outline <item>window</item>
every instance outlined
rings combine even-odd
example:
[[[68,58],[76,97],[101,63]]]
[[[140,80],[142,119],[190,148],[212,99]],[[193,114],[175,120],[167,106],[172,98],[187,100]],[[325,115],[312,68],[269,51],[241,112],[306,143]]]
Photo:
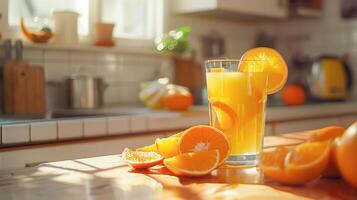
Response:
[[[18,26],[21,16],[25,17],[26,23],[29,27],[41,27],[44,25],[53,25],[52,14],[53,11],[68,10],[75,11],[79,13],[80,15],[78,23],[79,23],[79,34],[83,35],[87,35],[89,31],[89,0],[9,0],[9,26]]]
[[[119,37],[136,38],[151,39],[162,32],[160,24],[162,24],[161,19],[157,19],[162,17],[157,14],[162,13],[161,0],[102,0],[101,19],[102,22],[115,22],[116,26],[114,33],[115,36]]]
[[[100,21],[106,23],[115,23],[114,37],[124,38],[147,39],[152,39],[162,33],[163,0],[8,0],[9,4],[9,26],[18,26],[19,22],[21,16],[25,17],[26,23],[28,26],[36,28],[45,25],[53,26],[53,21],[51,16],[53,11],[64,10],[70,10],[78,12],[80,14],[79,21],[79,34],[85,36],[89,34],[91,27],[95,22]]]

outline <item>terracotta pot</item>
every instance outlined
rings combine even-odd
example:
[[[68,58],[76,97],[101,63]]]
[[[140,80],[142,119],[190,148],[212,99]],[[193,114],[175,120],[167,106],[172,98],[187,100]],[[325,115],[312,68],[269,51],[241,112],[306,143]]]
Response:
[[[112,34],[113,35],[114,24],[108,23],[97,23],[99,24],[95,24],[95,45],[100,46],[114,46],[113,38]]]

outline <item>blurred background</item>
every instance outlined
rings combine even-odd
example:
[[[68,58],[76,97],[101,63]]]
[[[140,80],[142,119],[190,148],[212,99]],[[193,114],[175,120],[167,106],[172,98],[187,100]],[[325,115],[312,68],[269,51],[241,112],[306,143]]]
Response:
[[[265,46],[275,48],[283,54],[289,67],[288,93],[297,94],[296,101],[294,95],[287,94],[284,101],[280,93],[270,97],[269,105],[278,105],[316,103],[327,101],[354,100],[357,96],[357,90],[352,78],[356,76],[356,55],[357,0],[285,0],[249,1],[217,0],[202,1],[148,0],[68,0],[59,2],[52,0],[1,0],[1,17],[0,21],[1,41],[21,39],[24,43],[23,58],[31,65],[43,66],[47,109],[64,108],[69,107],[68,99],[69,93],[66,80],[74,74],[87,74],[105,79],[107,86],[102,95],[104,105],[140,104],[139,93],[141,83],[167,76],[170,81],[187,87],[191,90],[196,104],[206,104],[206,94],[202,64],[205,59],[216,57],[239,58],[247,49],[257,46]],[[27,30],[37,32],[49,30],[52,35],[45,41],[35,41],[27,38],[19,25],[22,16]],[[1,47],[0,56],[3,64],[5,59],[5,51]],[[342,67],[344,74],[336,77],[330,75],[338,73]]]

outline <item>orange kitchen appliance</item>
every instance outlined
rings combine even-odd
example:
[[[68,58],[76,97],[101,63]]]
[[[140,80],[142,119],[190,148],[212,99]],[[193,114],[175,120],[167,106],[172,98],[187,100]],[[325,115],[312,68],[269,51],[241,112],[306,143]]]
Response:
[[[347,98],[349,90],[352,84],[352,78],[351,73],[349,67],[340,57],[334,56],[321,56],[316,60],[314,61],[311,69],[311,73],[309,79],[309,87],[311,96],[316,99],[323,100],[344,100]]]

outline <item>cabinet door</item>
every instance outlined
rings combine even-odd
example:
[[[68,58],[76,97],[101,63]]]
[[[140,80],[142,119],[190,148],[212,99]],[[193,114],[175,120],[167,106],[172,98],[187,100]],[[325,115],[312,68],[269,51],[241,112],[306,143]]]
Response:
[[[321,118],[319,119],[313,119],[299,120],[287,122],[275,123],[275,134],[280,134],[294,132],[300,131],[309,130],[320,128],[327,126],[336,125],[342,125],[341,119],[337,118]]]
[[[221,10],[239,12],[242,14],[254,15],[271,17],[282,18],[287,17],[288,15],[289,8],[288,7],[288,1],[286,0],[248,0],[218,0],[218,8]]]

